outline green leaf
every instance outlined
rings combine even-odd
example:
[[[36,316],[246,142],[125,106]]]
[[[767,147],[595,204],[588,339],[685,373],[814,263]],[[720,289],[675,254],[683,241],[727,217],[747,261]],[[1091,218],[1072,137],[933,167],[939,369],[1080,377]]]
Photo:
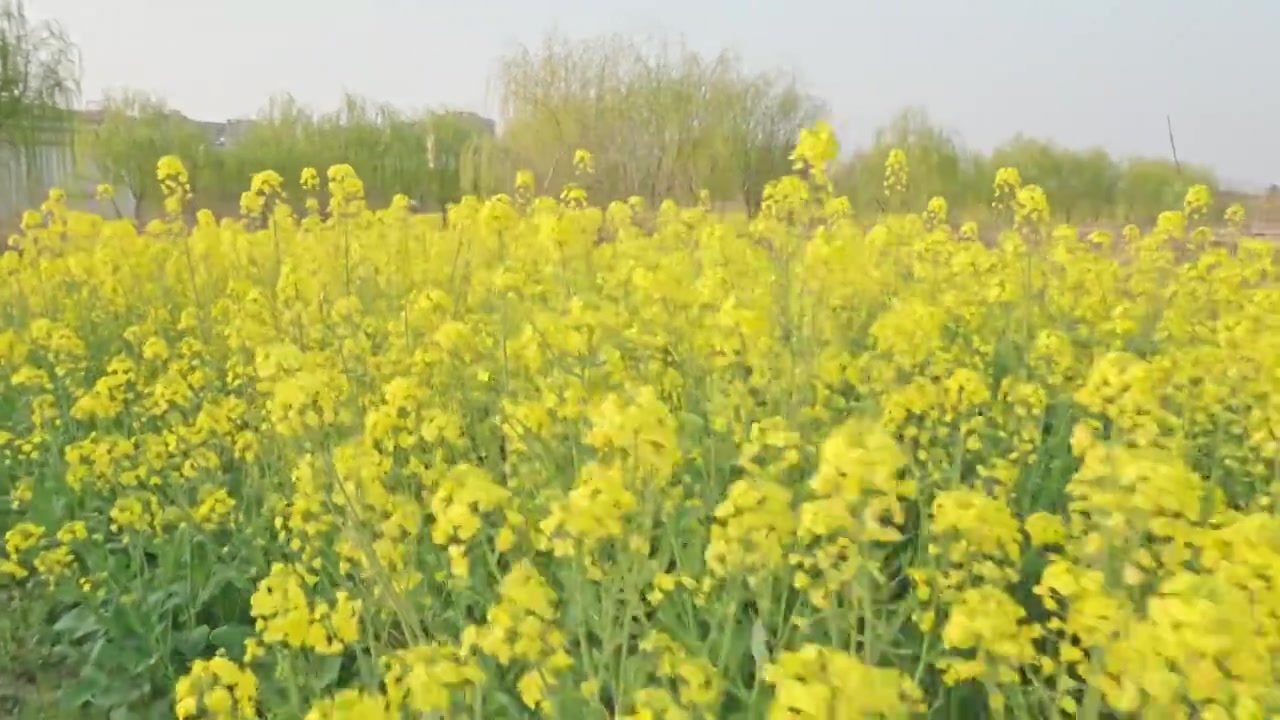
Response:
[[[145,675],[151,671],[155,666],[161,663],[163,659],[158,654],[149,654],[139,653],[135,655],[135,660],[132,667],[131,674],[136,677],[140,677]]]
[[[168,697],[154,699],[148,706],[142,717],[157,720],[168,720],[174,716],[174,709],[173,700]]]
[[[94,697],[93,693],[97,692],[97,685],[89,680],[81,678],[67,688],[63,688],[58,694],[58,700],[69,710],[76,710]]]
[[[149,690],[149,684],[139,681],[124,680],[112,683],[91,698],[95,706],[106,708],[114,708],[127,705],[140,697]]]
[[[184,583],[176,583],[168,588],[152,594],[147,600],[147,606],[156,612],[161,613],[169,612],[182,606],[187,599],[185,592],[186,588]]]
[[[203,625],[182,631],[176,635],[174,639],[177,650],[189,657],[195,657],[199,656],[210,639],[210,627]]]
[[[141,623],[138,613],[123,602],[110,608],[107,618],[108,622],[107,629],[113,638],[124,638],[143,634],[155,627],[159,627],[158,623],[149,628]]]
[[[102,627],[95,613],[86,606],[81,605],[74,608],[62,616],[53,626],[53,631],[56,633],[69,635],[71,639],[79,639],[96,631],[100,631]]]
[[[317,689],[325,689],[335,685],[339,678],[343,661],[343,655],[326,655],[319,658],[316,669],[315,676],[318,682]]]
[[[98,671],[91,669],[87,669],[78,680],[69,687],[61,690],[58,694],[59,702],[69,709],[77,709],[89,702],[108,684],[108,679]]]
[[[706,430],[706,421],[701,417],[693,413],[683,412],[678,417],[680,427],[685,429],[694,434],[703,434]]]
[[[252,627],[240,624],[231,624],[216,628],[209,635],[209,641],[216,647],[226,650],[229,656],[238,661],[243,657],[244,644],[247,639],[253,636],[254,631]]]
[[[89,650],[85,664],[90,666],[94,665],[98,657],[98,656],[106,645],[108,639],[106,635],[100,635]]]
[[[750,649],[758,668],[763,668],[771,658],[769,634],[763,624],[758,618],[754,620],[752,627]]]
[[[532,717],[533,715],[529,709],[516,694],[507,687],[500,687],[497,693],[492,695],[506,711],[505,716],[513,718],[523,718]]]
[[[197,599],[197,607],[202,607],[212,598],[216,596],[228,585],[247,590],[248,584],[243,571],[232,565],[221,565],[214,568],[209,578]]]

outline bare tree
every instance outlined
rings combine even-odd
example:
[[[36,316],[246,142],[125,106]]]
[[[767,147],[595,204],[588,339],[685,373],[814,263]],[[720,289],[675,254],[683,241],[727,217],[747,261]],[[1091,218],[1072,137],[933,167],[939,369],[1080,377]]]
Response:
[[[821,102],[801,89],[794,78],[780,73],[738,79],[726,93],[728,105],[727,120],[721,136],[725,144],[724,153],[743,202],[749,214],[754,215],[759,208],[764,187],[771,180],[789,172],[791,168],[790,153],[801,129],[810,125],[824,113],[825,107]]]

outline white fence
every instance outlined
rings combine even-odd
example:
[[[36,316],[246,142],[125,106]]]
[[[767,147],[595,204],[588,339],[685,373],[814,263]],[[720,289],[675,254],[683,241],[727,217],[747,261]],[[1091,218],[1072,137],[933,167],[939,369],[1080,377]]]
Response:
[[[99,180],[94,179],[95,173],[84,172],[84,168],[77,168],[76,154],[71,144],[51,144],[39,146],[32,153],[0,143],[0,229],[9,230],[15,227],[22,212],[28,209],[38,208],[47,196],[50,187],[59,187],[67,191],[70,207],[83,210],[98,210],[94,195]],[[116,202],[123,214],[132,216],[135,202],[126,189],[116,187]]]

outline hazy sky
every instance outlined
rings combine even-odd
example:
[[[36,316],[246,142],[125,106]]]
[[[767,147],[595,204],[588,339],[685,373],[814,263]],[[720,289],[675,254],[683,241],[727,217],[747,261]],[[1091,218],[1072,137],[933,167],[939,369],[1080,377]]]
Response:
[[[846,146],[858,146],[904,105],[919,105],[972,146],[989,148],[1019,131],[1076,146],[1100,145],[1117,154],[1168,154],[1165,114],[1171,114],[1181,158],[1211,165],[1229,182],[1261,187],[1280,178],[1280,0],[965,0],[811,0],[789,3],[761,0],[564,0],[545,3],[511,0],[27,0],[29,15],[60,20],[84,53],[86,99],[97,98],[105,88],[127,86],[158,93],[188,116],[210,120],[253,115],[272,93],[288,91],[308,105],[330,110],[344,90],[409,107],[452,106],[492,113],[496,102],[486,87],[499,55],[521,44],[535,44],[552,28],[573,36],[619,31],[679,34],[700,51],[735,47],[751,66],[792,68],[833,109],[833,122]]]

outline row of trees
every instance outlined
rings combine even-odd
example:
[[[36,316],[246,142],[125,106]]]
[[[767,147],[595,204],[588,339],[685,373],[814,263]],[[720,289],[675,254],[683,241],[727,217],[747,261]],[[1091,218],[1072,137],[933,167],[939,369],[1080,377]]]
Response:
[[[226,147],[215,147],[209,129],[170,109],[162,99],[134,91],[113,92],[103,100],[100,119],[83,129],[84,166],[132,192],[143,214],[155,202],[152,159],[169,152],[186,160],[199,201],[217,206],[232,203],[253,171],[271,167],[290,179],[304,167],[348,162],[357,168],[373,202],[404,191],[425,207],[438,207],[469,193],[486,194],[509,190],[516,170],[533,169],[545,189],[557,189],[575,175],[571,160],[579,147],[597,151],[595,173],[584,181],[596,198],[640,196],[656,201],[669,197],[690,201],[704,187],[717,199],[755,206],[767,181],[790,170],[788,154],[800,129],[817,121],[825,107],[782,73],[752,73],[730,52],[709,58],[671,41],[642,42],[619,36],[576,42],[553,34],[539,49],[522,49],[503,59],[498,69],[503,128],[500,135],[479,115],[453,112],[407,113],[351,95],[335,112],[315,113],[288,97],[277,98]]]
[[[162,99],[132,90],[108,94],[97,121],[82,127],[80,146],[85,166],[107,180],[131,191],[142,215],[157,203],[154,175],[154,159],[172,152],[185,160],[198,203],[225,210],[234,205],[253,173],[270,167],[289,179],[296,179],[305,167],[325,168],[347,162],[359,170],[371,202],[384,203],[396,192],[406,193],[424,207],[438,207],[471,190],[462,186],[464,159],[482,139],[492,135],[492,127],[478,115],[454,112],[408,113],[350,95],[335,112],[316,113],[287,96],[274,98],[258,117],[235,128],[223,147],[215,136],[221,126],[195,122],[170,109]]]
[[[788,153],[800,128],[814,121],[822,108],[789,80],[772,75],[748,76],[725,57],[712,64],[692,53],[682,56],[678,75],[643,86],[635,75],[620,74],[619,84],[603,78],[599,88],[553,83],[552,63],[569,64],[561,49],[537,57],[526,52],[509,59],[511,88],[503,133],[497,135],[478,115],[430,112],[414,116],[352,96],[337,111],[317,115],[288,97],[278,98],[227,147],[216,147],[208,129],[171,110],[159,99],[131,91],[110,95],[99,123],[86,129],[81,143],[88,163],[107,178],[132,192],[143,214],[155,203],[154,158],[172,151],[187,161],[200,202],[215,206],[233,205],[251,173],[267,167],[295,179],[304,167],[350,162],[363,176],[372,201],[385,202],[394,192],[406,192],[425,208],[440,207],[468,193],[487,194],[509,190],[516,169],[532,168],[548,190],[575,178],[571,160],[577,148],[597,149],[594,175],[584,179],[593,195],[604,199],[639,195],[655,202],[668,196],[690,201],[703,187],[717,200],[754,210],[765,182],[789,170]],[[1075,150],[1019,135],[987,154],[963,146],[919,109],[908,109],[875,134],[874,144],[839,163],[833,177],[838,190],[848,195],[862,213],[881,208],[884,161],[892,148],[904,148],[911,166],[906,205],[921,208],[932,195],[944,195],[956,209],[972,214],[989,202],[996,169],[1017,166],[1025,181],[1044,186],[1062,220],[1086,223],[1108,220],[1150,221],[1161,211],[1178,205],[1189,184],[1216,184],[1209,170],[1158,158],[1115,159],[1101,149]],[[595,46],[604,61],[617,59]]]
[[[579,147],[598,151],[591,190],[600,197],[691,198],[703,187],[718,201],[739,203],[748,210],[756,209],[765,182],[790,170],[788,155],[800,131],[828,112],[822,101],[804,90],[795,77],[779,72],[752,72],[729,51],[711,58],[671,41],[646,41],[617,36],[577,41],[552,35],[537,49],[524,48],[506,57],[499,68],[504,130],[495,143],[492,181],[478,189],[506,188],[513,165],[534,169],[553,188],[568,178],[573,151]],[[959,210],[973,214],[989,204],[995,171],[1004,166],[1018,167],[1025,182],[1041,184],[1061,218],[1075,222],[1114,220],[1149,222],[1161,211],[1179,205],[1187,188],[1195,184],[1218,185],[1210,170],[1160,158],[1114,158],[1102,149],[1075,150],[1020,135],[988,153],[966,147],[919,109],[911,108],[877,131],[870,147],[841,160],[832,178],[862,212],[874,212],[882,205],[884,162],[892,148],[904,149],[912,171],[906,198],[910,207],[923,207],[930,196],[943,195]]]
[[[162,99],[130,90],[107,95],[96,121],[82,126],[78,141],[84,172],[131,190],[143,215],[154,207],[154,161],[170,152],[186,160],[200,204],[231,210],[252,173],[269,167],[292,179],[305,167],[350,163],[362,174],[370,199],[378,203],[404,191],[425,207],[439,207],[468,193],[483,194],[509,190],[516,169],[532,169],[545,189],[553,191],[572,178],[585,183],[594,198],[605,200],[636,195],[655,201],[669,197],[689,201],[705,188],[714,200],[755,210],[765,182],[790,170],[788,154],[799,132],[827,113],[826,105],[787,73],[750,71],[731,51],[709,56],[672,40],[646,40],[617,35],[579,41],[552,34],[540,46],[512,51],[497,66],[501,132],[475,114],[451,112],[412,113],[352,96],[333,112],[314,112],[286,96],[275,99],[224,148],[217,143],[212,128],[175,113]],[[871,146],[842,160],[832,175],[838,187],[865,213],[882,206],[883,163],[892,147],[905,149],[911,167],[907,201],[920,208],[931,195],[943,195],[961,213],[986,207],[997,167],[1018,167],[1025,181],[1044,186],[1058,214],[1070,221],[1151,220],[1160,210],[1177,205],[1186,188],[1196,183],[1216,184],[1210,171],[1159,159],[1115,159],[1100,149],[1074,150],[1020,135],[987,154],[968,147],[914,108],[876,132]],[[0,0],[0,143],[25,147],[49,140],[36,131],[66,125],[59,122],[79,100],[79,68],[74,46],[56,26],[29,23],[17,0]],[[595,173],[575,179],[572,158],[579,147],[595,152]]]
[[[924,109],[912,108],[901,112],[892,122],[877,131],[872,146],[857,153],[837,171],[835,181],[859,209],[874,209],[880,200],[884,163],[891,149],[902,148],[907,156],[911,174],[905,200],[912,207],[922,207],[929,197],[942,194],[955,207],[973,211],[991,200],[994,173],[1001,167],[1017,167],[1024,181],[1043,186],[1057,215],[1067,221],[1081,223],[1114,220],[1149,222],[1162,211],[1179,206],[1188,186],[1202,183],[1216,188],[1218,182],[1210,169],[1162,158],[1115,158],[1100,148],[1080,150],[1066,148],[1049,141],[1018,135],[987,154],[964,146],[952,135],[931,121]]]

